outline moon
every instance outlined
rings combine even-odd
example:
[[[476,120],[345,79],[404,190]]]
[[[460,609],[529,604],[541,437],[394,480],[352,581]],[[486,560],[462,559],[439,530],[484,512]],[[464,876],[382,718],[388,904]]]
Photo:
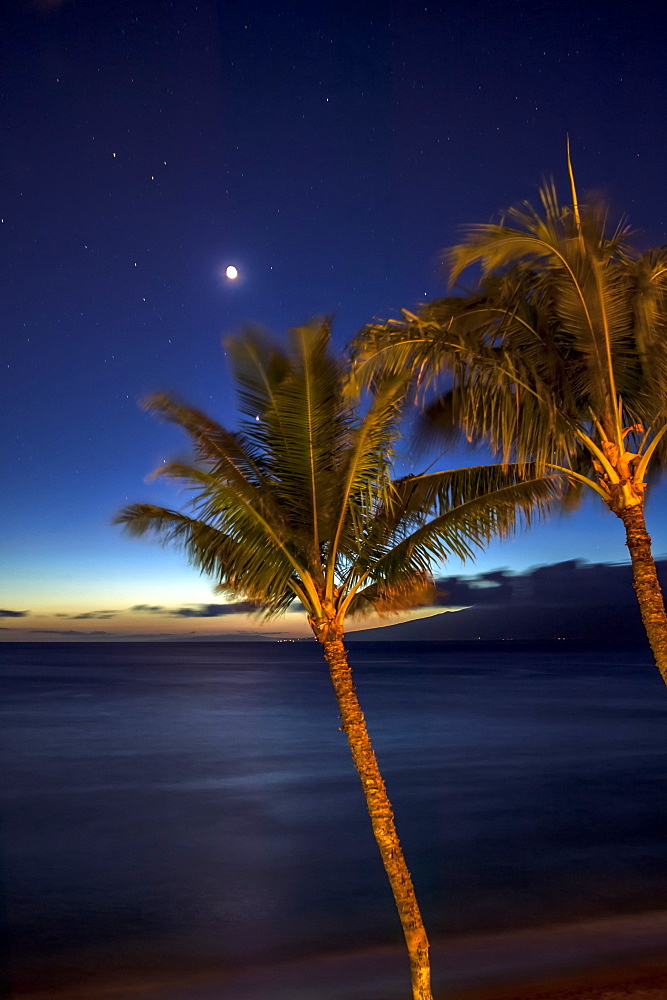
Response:
[[[225,273],[226,277],[230,280],[236,280],[238,277],[238,269],[234,265],[230,265],[226,267]]]

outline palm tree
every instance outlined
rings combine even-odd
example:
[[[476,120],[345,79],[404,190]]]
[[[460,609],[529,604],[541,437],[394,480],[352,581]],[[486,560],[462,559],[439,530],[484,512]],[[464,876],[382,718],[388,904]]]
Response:
[[[593,198],[580,205],[568,152],[572,205],[560,207],[553,183],[541,189],[541,212],[526,204],[510,210],[500,223],[468,227],[463,241],[445,254],[452,284],[470,264],[481,265],[482,280],[474,291],[428,304],[416,315],[405,311],[402,322],[371,325],[360,334],[353,348],[357,377],[362,383],[382,372],[413,370],[423,389],[447,372],[450,384],[425,410],[425,429],[453,434],[458,426],[470,441],[488,443],[507,460],[532,461],[540,469],[560,470],[573,485],[592,490],[623,523],[633,571],[633,582],[647,636],[660,674],[667,684],[667,619],[644,516],[644,496],[649,476],[667,457],[667,247],[640,254],[630,246],[630,231],[623,224],[609,231],[607,206]]]
[[[154,395],[144,403],[149,410],[185,429],[195,447],[193,464],[174,462],[157,470],[192,490],[188,512],[141,503],[125,507],[115,518],[134,536],[153,534],[182,546],[196,568],[212,577],[223,592],[255,603],[263,615],[279,615],[295,600],[301,603],[327,663],[353,760],[361,781],[374,834],[395,899],[408,948],[414,1000],[431,1000],[428,942],[411,879],[396,832],[393,813],[357,697],[344,643],[344,623],[348,615],[373,611],[386,614],[428,602],[432,586],[431,565],[450,556],[468,557],[492,535],[505,534],[550,504],[558,484],[512,467],[491,466],[391,479],[406,379],[394,378],[379,385],[363,416],[345,391],[347,372],[330,353],[328,324],[319,321],[292,331],[289,352],[276,348],[256,332],[233,338],[226,344],[236,381],[242,418],[240,432],[230,432],[194,408],[166,395]]]

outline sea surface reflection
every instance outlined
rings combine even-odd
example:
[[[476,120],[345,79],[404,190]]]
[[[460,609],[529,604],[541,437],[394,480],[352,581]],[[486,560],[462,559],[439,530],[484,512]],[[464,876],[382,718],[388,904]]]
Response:
[[[314,644],[220,643],[6,644],[0,647],[2,688],[4,897],[11,930],[9,945],[16,992],[43,985],[66,988],[68,978],[102,963],[117,971],[230,967],[392,943],[401,935],[323,663]],[[664,803],[667,799],[667,694],[645,650],[514,644],[357,644],[351,647],[361,700],[395,809],[398,826],[431,934],[481,932],[661,908],[667,895]]]

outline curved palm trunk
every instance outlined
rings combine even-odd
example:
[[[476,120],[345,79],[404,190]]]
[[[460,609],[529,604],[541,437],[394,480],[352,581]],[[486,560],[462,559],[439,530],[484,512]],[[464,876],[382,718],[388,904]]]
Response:
[[[375,837],[392,890],[405,936],[410,962],[412,982],[412,993],[414,1000],[432,1000],[430,981],[429,945],[410,874],[406,864],[396,830],[392,809],[368,734],[363,713],[358,701],[344,644],[342,628],[329,625],[327,636],[315,633],[322,645],[341,714],[343,730],[346,734],[352,754],[353,760],[360,777]]]
[[[631,557],[633,573],[633,585],[636,593],[643,622],[656,664],[664,682],[667,684],[667,615],[651,549],[651,539],[646,529],[642,503],[617,511],[626,529],[626,543]]]

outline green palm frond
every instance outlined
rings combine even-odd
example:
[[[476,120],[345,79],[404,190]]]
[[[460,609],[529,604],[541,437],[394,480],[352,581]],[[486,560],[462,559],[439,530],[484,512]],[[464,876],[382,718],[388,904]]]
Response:
[[[300,502],[311,522],[313,542],[317,549],[330,538],[332,516],[339,493],[343,458],[348,443],[349,415],[341,391],[341,372],[339,363],[330,352],[330,325],[326,320],[290,330],[291,356],[294,360],[293,377],[281,385],[281,396],[290,437],[295,444],[296,458],[284,475],[292,475],[301,495]]]
[[[341,464],[336,503],[337,516],[332,522],[331,541],[327,548],[328,569],[327,578],[327,591],[331,595],[339,559],[348,560],[356,558],[359,548],[359,541],[364,538],[379,508],[389,504],[394,489],[390,477],[396,442],[400,435],[400,420],[405,399],[406,377],[388,379],[378,388],[365,414],[350,431],[349,442]]]
[[[494,224],[480,224],[468,227],[465,231],[464,241],[448,251],[445,257],[451,284],[455,283],[464,271],[473,264],[480,263],[484,275],[507,268],[519,258],[531,264],[536,264],[542,260],[561,256],[560,249],[546,238],[546,234],[528,233]]]
[[[270,524],[280,533],[287,527],[281,508],[275,501],[270,488],[266,484],[261,488],[246,481],[229,480],[224,466],[221,472],[219,465],[214,466],[209,470],[179,462],[168,462],[158,467],[150,477],[171,479],[191,493],[190,505],[196,509],[206,509],[207,516],[212,519],[223,517],[228,524],[233,520],[233,512],[237,510],[249,517],[258,525],[265,526]]]
[[[442,392],[424,406],[419,414],[414,433],[414,443],[417,451],[420,455],[435,447],[452,446],[459,442],[463,432],[456,416],[456,394],[452,388]]]
[[[347,430],[346,406],[341,391],[339,365],[329,352],[330,329],[327,321],[315,321],[291,332],[289,353],[279,353],[255,331],[249,339],[247,334],[226,341],[239,389],[242,412],[251,418],[244,423],[244,432],[262,452],[277,502],[299,516],[304,531],[312,540],[310,559],[314,566],[317,561],[319,545],[326,537],[338,480]]]
[[[398,575],[407,569],[412,573],[427,573],[434,563],[445,562],[453,556],[465,561],[471,558],[493,538],[510,536],[521,526],[529,525],[535,518],[544,516],[559,503],[563,488],[562,477],[554,476],[516,481],[487,494],[481,494],[455,506],[442,505],[441,512],[424,523],[401,540],[375,562],[372,572],[373,580],[386,585],[392,584]]]
[[[491,464],[404,477],[394,483],[395,494],[397,498],[394,502],[406,516],[427,512],[439,515],[461,507],[467,503],[482,498],[493,507],[500,492],[513,487],[530,483],[547,497],[552,497],[554,489],[557,485],[557,479],[545,480],[539,475],[536,466],[528,467],[514,463],[505,465]]]
[[[410,574],[406,572],[398,582],[388,585],[378,582],[373,583],[355,593],[347,608],[347,615],[353,617],[361,617],[371,614],[376,614],[380,617],[387,617],[417,608],[432,605],[436,595],[436,588],[429,573],[418,573]]]
[[[329,323],[316,321],[291,332],[289,350],[280,350],[257,331],[227,341],[243,417],[241,433],[231,433],[194,408],[166,395],[154,395],[147,404],[157,415],[182,427],[191,438],[195,460],[167,462],[155,472],[186,490],[185,512],[142,503],[125,507],[116,518],[132,535],[150,535],[183,547],[194,566],[211,577],[219,589],[256,604],[261,614],[274,615],[284,611],[296,595],[312,618],[319,620],[328,608],[340,617],[373,609],[386,615],[430,600],[433,565],[453,555],[468,558],[491,537],[510,533],[549,506],[556,492],[557,477],[540,479],[528,466],[488,466],[393,479],[392,474],[403,411],[408,397],[409,372],[374,377],[370,401],[350,391],[350,370],[331,354]]]
[[[562,353],[568,357],[575,354],[580,360],[577,390],[586,389],[589,401],[609,425],[613,420],[613,409],[608,402],[619,392],[624,395],[637,390],[633,361],[634,351],[632,300],[629,289],[627,227],[619,227],[611,237],[606,236],[607,209],[597,201],[587,202],[572,213],[564,209],[557,213],[553,207],[554,195],[551,191],[545,201],[545,217],[518,211],[509,214],[522,228],[512,228],[501,225],[475,227],[467,231],[465,241],[448,253],[454,279],[470,263],[480,262],[486,275],[521,266],[533,274],[524,290],[525,298],[538,308],[559,340]]]
[[[640,419],[647,424],[659,424],[664,397],[667,392],[667,247],[650,251],[637,260],[629,264],[630,278],[633,290],[634,324],[638,377],[640,384],[639,399],[635,409]],[[663,452],[662,457],[663,462],[667,455]]]
[[[442,337],[446,322],[440,323],[436,321],[429,323],[429,338],[422,336],[427,320],[413,325],[414,316],[404,311],[404,320],[368,324],[353,341],[350,350],[351,367],[349,379],[348,391],[352,397],[364,389],[374,388],[377,383],[403,375],[407,372],[419,372],[423,369],[430,374],[446,366],[442,353],[437,350],[437,340]]]
[[[200,461],[216,467],[217,475],[226,477],[233,481],[255,484],[261,481],[263,473],[260,454],[252,448],[251,443],[238,433],[231,432],[197,409],[166,393],[156,393],[146,397],[142,404],[144,408],[164,421],[173,423],[183,428],[190,437],[195,457]]]
[[[289,444],[288,438],[281,425],[281,414],[276,398],[277,390],[289,373],[290,366],[288,357],[276,346],[267,332],[256,326],[246,326],[240,335],[225,338],[224,345],[235,381],[240,414],[245,418],[242,424],[247,434],[260,451],[266,450],[268,440],[280,441],[284,447]]]
[[[526,474],[523,466],[482,466],[419,477],[406,477],[395,482],[395,498],[389,508],[380,510],[375,521],[361,543],[348,580],[352,595],[367,591],[376,583],[384,594],[396,586],[400,590],[405,573],[409,579],[430,579],[431,566],[453,557],[468,561],[493,537],[507,537],[553,510],[559,503],[567,488],[566,478],[557,474],[546,477]],[[359,607],[353,596],[350,606]]]
[[[152,534],[165,544],[174,544],[184,549],[192,565],[212,578],[218,588],[235,597],[254,601],[264,609],[265,613],[278,613],[284,608],[287,594],[302,597],[304,590],[298,575],[280,547],[270,544],[248,525],[250,529],[246,535],[239,534],[238,523],[234,532],[225,532],[208,520],[190,517],[182,512],[149,504],[133,504],[121,509],[113,523],[121,524],[130,535],[140,537]]]
[[[446,254],[452,282],[471,264],[480,264],[484,276],[475,291],[422,306],[417,313],[404,312],[401,322],[375,323],[361,331],[350,349],[355,379],[364,386],[391,370],[410,370],[424,414],[417,436],[424,444],[462,434],[472,443],[487,442],[505,460],[573,466],[583,440],[612,441],[620,449],[647,449],[667,418],[667,252],[664,248],[640,255],[630,246],[630,231],[624,220],[611,229],[607,206],[597,199],[578,200],[572,176],[573,206],[560,206],[553,183],[542,187],[540,211],[526,204],[508,211],[500,223],[468,227],[461,243]],[[667,462],[667,441],[662,437],[650,457],[653,465]],[[644,441],[634,431],[626,438],[626,429],[641,425],[648,434]]]

